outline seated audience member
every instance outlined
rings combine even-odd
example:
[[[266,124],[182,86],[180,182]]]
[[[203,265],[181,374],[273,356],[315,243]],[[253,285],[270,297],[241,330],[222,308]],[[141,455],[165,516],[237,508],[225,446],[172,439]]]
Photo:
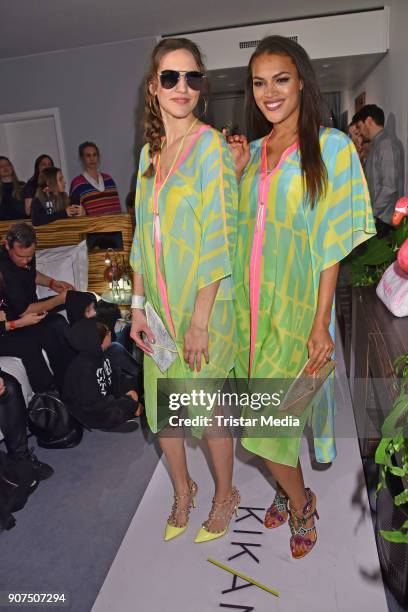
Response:
[[[69,338],[72,346],[78,353],[70,364],[66,373],[63,395],[63,399],[74,416],[88,427],[95,428],[110,429],[132,420],[141,414],[143,407],[139,404],[137,391],[131,390],[121,397],[118,374],[104,351],[109,345],[110,340],[108,328],[96,322],[94,318],[80,320],[74,324],[69,333]]]
[[[35,160],[34,173],[32,177],[28,180],[24,188],[23,193],[25,211],[27,216],[31,217],[31,205],[32,201],[35,196],[38,186],[39,176],[44,169],[55,165],[51,157],[46,154],[42,154]]]
[[[45,313],[39,314],[26,314],[19,318],[13,321],[7,321],[5,313],[0,310],[0,356],[16,357],[21,359],[31,386],[34,392],[43,392],[52,389],[56,387],[53,375],[49,369],[44,357],[41,346],[38,342],[32,339],[28,342],[23,338],[12,332],[14,330],[40,323],[46,315]]]
[[[67,317],[71,327],[78,321],[85,318],[87,319],[95,317],[97,321],[107,326],[110,332],[112,338],[117,317],[111,318],[108,316],[101,316],[94,293],[89,292],[69,291],[67,292],[66,301],[66,307]],[[131,377],[133,383],[136,387],[140,387],[142,368],[122,344],[115,342],[111,342],[106,351],[107,356],[115,367],[122,373]]]
[[[12,164],[8,158],[0,155],[0,220],[8,220],[21,219],[26,217],[23,202],[23,191],[24,183],[18,180],[16,173]]]
[[[368,104],[361,109],[353,116],[353,122],[356,126],[363,139],[371,143],[371,148],[364,163],[364,171],[366,176],[378,237],[380,238],[388,234],[392,229],[392,218],[397,200],[404,195],[404,152],[402,144],[395,136],[384,130],[385,118],[383,110],[374,104]]]
[[[119,197],[115,182],[109,174],[105,173],[100,173],[98,169],[100,162],[100,155],[98,147],[93,142],[84,142],[79,147],[79,157],[84,169],[83,173],[73,179],[70,189],[71,204],[83,205],[87,215],[106,215],[121,212]]]
[[[51,477],[54,471],[52,467],[45,463],[39,461],[32,451],[28,449],[26,426],[27,419],[26,406],[20,384],[14,377],[7,373],[0,371],[0,428],[3,434],[6,447],[10,459],[17,462],[22,460],[29,461],[34,469],[35,478],[39,481]]]
[[[85,215],[85,211],[83,207],[79,205],[70,205],[68,196],[65,192],[65,180],[60,169],[55,167],[44,168],[41,174],[39,181],[35,199],[33,199],[31,206],[31,212],[32,222],[34,226],[44,225],[60,219]]]
[[[49,359],[58,387],[62,387],[65,370],[74,353],[67,342],[66,333],[68,325],[66,318],[52,311],[65,305],[66,291],[73,288],[69,283],[54,279],[36,270],[35,254],[36,246],[36,235],[34,229],[26,223],[17,223],[10,228],[6,236],[5,244],[0,250],[0,271],[3,282],[2,292],[4,301],[3,306],[8,321],[15,321],[24,315],[48,312],[47,316],[37,324],[13,330],[14,338],[23,338],[27,343],[35,341],[45,350]],[[58,294],[40,301],[36,293],[36,285],[47,286]]]
[[[78,321],[85,318],[91,318],[96,316],[96,298],[94,294],[90,292],[85,292],[73,290],[68,290],[66,296],[66,310],[68,321],[71,327]]]

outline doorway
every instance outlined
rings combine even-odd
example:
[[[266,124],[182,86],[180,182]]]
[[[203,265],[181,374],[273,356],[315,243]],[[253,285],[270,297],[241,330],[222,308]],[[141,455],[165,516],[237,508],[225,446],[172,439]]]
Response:
[[[0,115],[0,154],[9,158],[12,162],[20,180],[27,181],[33,174],[35,159],[42,154],[47,154],[52,158],[56,166],[60,167],[67,180],[67,169],[59,110],[58,108],[51,108],[12,114]]]

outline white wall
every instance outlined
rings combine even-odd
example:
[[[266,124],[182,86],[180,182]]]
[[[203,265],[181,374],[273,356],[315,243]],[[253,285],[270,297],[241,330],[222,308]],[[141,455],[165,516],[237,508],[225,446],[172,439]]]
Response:
[[[81,172],[76,149],[83,140],[95,141],[101,150],[102,160],[102,169],[110,173],[118,184],[122,205],[129,190],[130,181],[135,169],[135,114],[138,103],[140,84],[147,66],[150,52],[156,41],[153,37],[125,42],[89,47],[0,61],[0,81],[2,85],[0,99],[0,114],[13,113],[55,107],[60,109],[62,128],[68,167],[69,179]]]
[[[395,130],[398,137],[404,144],[405,154],[406,185],[408,185],[408,60],[408,0],[387,0],[390,7],[389,53],[385,56],[365,80],[357,84],[352,93],[353,99],[364,90],[366,94],[366,103],[373,103],[383,108],[387,119],[391,113],[395,118]]]

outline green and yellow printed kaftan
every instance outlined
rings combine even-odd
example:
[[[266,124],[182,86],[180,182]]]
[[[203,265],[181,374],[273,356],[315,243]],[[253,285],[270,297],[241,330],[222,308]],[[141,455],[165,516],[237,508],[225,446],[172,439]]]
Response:
[[[157,379],[162,378],[192,378],[225,379],[233,366],[237,349],[235,316],[233,307],[232,266],[236,242],[237,188],[233,163],[223,138],[217,131],[207,126],[201,126],[194,136],[193,143],[179,160],[159,192],[158,201],[162,247],[160,257],[160,272],[165,281],[171,321],[169,321],[158,282],[153,235],[153,219],[155,179],[142,176],[149,163],[147,144],[143,149],[140,160],[135,204],[136,226],[130,260],[133,271],[143,275],[145,295],[166,326],[171,335],[174,327],[178,358],[163,375],[151,358],[146,355],[144,361],[145,407],[150,428],[155,432],[162,427],[157,416]],[[191,372],[183,357],[183,340],[190,323],[198,290],[221,280],[209,322],[209,364],[203,363],[201,372]]]
[[[358,245],[376,233],[365,178],[354,146],[346,135],[334,129],[322,128],[320,132],[321,149],[328,176],[326,194],[312,207],[306,202],[303,191],[299,152],[297,143],[287,150],[274,170],[268,173],[266,169],[266,138],[251,142],[251,157],[241,180],[238,225],[238,243],[234,272],[239,350],[236,365],[237,376],[248,377],[256,384],[254,379],[295,378],[308,358],[307,343],[317,307],[320,273],[340,261]],[[334,407],[333,377],[326,382],[314,405],[304,413],[298,435],[283,438],[273,437],[264,429],[265,437],[245,434],[242,440],[244,447],[256,454],[276,462],[294,466],[297,464],[301,435],[307,418],[311,416],[315,430],[315,449],[318,462],[330,462],[336,454],[332,435]],[[334,339],[334,315],[330,331]],[[275,410],[274,415],[282,416],[281,412]]]

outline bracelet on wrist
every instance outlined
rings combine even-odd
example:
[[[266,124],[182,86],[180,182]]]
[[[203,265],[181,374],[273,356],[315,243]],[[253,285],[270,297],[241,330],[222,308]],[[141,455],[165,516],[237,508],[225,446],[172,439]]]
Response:
[[[9,322],[10,329],[16,329],[16,321],[14,320],[10,321]]]
[[[55,283],[55,279],[53,279],[51,278],[49,282],[48,287],[51,289],[53,289],[53,284]]]
[[[143,310],[144,309],[145,297],[141,295],[132,295],[131,308],[134,309],[139,309]]]

